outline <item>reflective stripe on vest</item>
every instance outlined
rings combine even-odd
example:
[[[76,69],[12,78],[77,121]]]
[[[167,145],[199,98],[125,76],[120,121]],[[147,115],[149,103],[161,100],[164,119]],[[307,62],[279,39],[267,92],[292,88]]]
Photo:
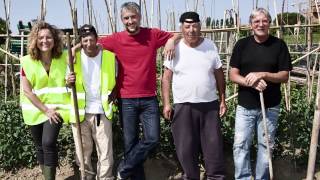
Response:
[[[68,93],[68,91],[66,87],[54,87],[52,88],[46,87],[44,88],[43,88],[36,90],[32,89],[34,90],[32,90],[34,94],[36,94],[38,96],[43,94],[52,93],[57,93],[59,94],[64,93]]]
[[[65,77],[67,65],[66,60],[67,55],[64,51],[60,58],[56,59],[52,59],[50,68],[49,77],[42,64],[40,60],[32,60],[29,55],[25,56],[21,59],[21,63],[26,77],[30,83],[32,88],[32,92],[38,97],[41,102],[49,108],[56,108],[56,111],[60,114],[66,124],[69,120],[70,114],[70,94],[65,86]],[[21,85],[20,92],[20,104],[21,104],[24,122],[29,125],[36,125],[42,123],[49,119],[46,115],[31,103],[31,102],[24,94],[22,86]]]
[[[113,113],[112,108],[113,104],[108,102],[108,96],[112,91],[115,86],[115,55],[109,51],[103,50],[102,53],[102,58],[101,67],[100,72],[101,70],[100,83],[101,83],[100,88],[101,99],[104,112],[106,116],[110,121],[113,117]],[[84,119],[85,115],[86,97],[85,93],[81,63],[81,56],[80,52],[76,52],[76,61],[74,65],[74,69],[76,76],[76,84],[75,82],[76,87],[78,103],[79,113],[80,117],[80,121],[81,123]],[[70,122],[74,123],[75,122],[75,118],[74,109],[72,109],[71,113]],[[74,107],[72,104],[72,108]],[[72,102],[73,104],[73,99]]]

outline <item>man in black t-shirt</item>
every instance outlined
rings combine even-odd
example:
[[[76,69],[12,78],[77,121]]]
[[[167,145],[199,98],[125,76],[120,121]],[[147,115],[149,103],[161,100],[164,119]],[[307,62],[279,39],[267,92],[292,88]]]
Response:
[[[268,34],[271,20],[269,12],[262,8],[258,8],[251,13],[249,21],[251,28],[253,32],[253,36],[242,39],[237,42],[234,48],[230,63],[231,68],[230,73],[230,80],[239,85],[238,105],[236,110],[235,131],[234,144],[233,148],[235,168],[235,179],[250,180],[252,176],[250,162],[250,149],[252,142],[254,132],[256,129],[258,140],[258,148],[256,168],[254,179],[269,179],[268,164],[268,157],[266,147],[260,103],[259,92],[263,92],[265,102],[267,121],[267,126],[269,134],[271,152],[273,148],[280,106],[281,97],[280,84],[287,82],[290,70],[292,69],[291,60],[286,44],[281,40]]]

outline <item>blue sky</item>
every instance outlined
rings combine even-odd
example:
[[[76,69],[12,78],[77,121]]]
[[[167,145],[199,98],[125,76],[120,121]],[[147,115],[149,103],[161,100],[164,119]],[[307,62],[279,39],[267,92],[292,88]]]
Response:
[[[10,18],[11,30],[15,33],[17,33],[17,25],[19,20],[21,20],[25,23],[32,19],[36,19],[40,14],[40,0],[11,0]],[[60,28],[65,28],[72,27],[71,15],[68,0],[47,0],[47,10],[46,21]],[[205,16],[212,16],[216,19],[223,18],[224,10],[228,9],[232,9],[232,0],[198,0],[199,4],[198,11],[202,18]],[[174,10],[177,18],[182,12],[186,11],[186,2],[188,2],[189,8],[193,9],[195,0],[161,0],[161,9],[162,25],[163,29],[166,29],[167,16],[168,12]],[[104,0],[92,0],[94,10],[95,10],[99,33],[107,33],[107,27],[108,23],[106,7]],[[253,7],[253,1],[256,2],[256,0],[239,0],[240,16],[242,24],[247,24],[249,15]],[[81,25],[89,21],[87,19],[83,14],[87,12],[86,7],[85,0],[76,0],[78,13],[78,24]],[[267,8],[269,3],[269,9],[273,18],[274,16],[274,9],[273,0],[259,0],[258,3],[260,7]],[[285,10],[294,11],[298,10],[298,6],[291,6],[295,2],[303,2],[306,0],[286,0],[286,6]],[[4,19],[4,5],[2,0],[0,6],[0,17]],[[277,0],[277,12],[281,12],[281,6],[282,0]],[[146,0],[148,7],[149,18],[150,17],[151,7],[151,0]],[[154,23],[157,23],[157,11],[155,7]],[[126,0],[117,0],[117,5],[119,6]],[[119,26],[118,30],[122,30],[122,26]],[[155,5],[158,0],[154,0]],[[138,0],[134,0],[132,1],[138,2]]]

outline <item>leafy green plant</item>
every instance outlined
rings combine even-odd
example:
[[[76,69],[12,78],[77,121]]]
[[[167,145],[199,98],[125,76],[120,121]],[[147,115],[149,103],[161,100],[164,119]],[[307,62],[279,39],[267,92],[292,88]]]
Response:
[[[10,170],[14,170],[21,167],[32,167],[36,164],[35,147],[30,133],[29,126],[25,125],[23,121],[21,110],[17,101],[14,101],[5,103],[1,101],[0,104],[0,169]],[[66,159],[68,162],[72,162],[74,158],[74,146],[71,129],[69,125],[64,125],[60,131],[58,142],[60,162],[64,162]]]
[[[286,156],[291,156],[292,158],[301,162],[307,162],[309,146],[310,144],[310,138],[312,128],[312,124],[314,113],[314,107],[313,103],[309,104],[305,101],[306,97],[306,87],[301,86],[294,84],[291,88],[291,112],[286,112],[285,108],[281,108],[279,120],[278,132],[277,137],[277,145],[276,154],[283,157]],[[285,107],[284,100],[282,102],[282,107]]]
[[[35,163],[35,155],[31,136],[28,132],[28,128],[23,122],[21,111],[19,107],[17,102],[9,102],[5,103],[1,102],[0,107],[0,168],[4,169],[18,168],[22,166],[32,167]]]

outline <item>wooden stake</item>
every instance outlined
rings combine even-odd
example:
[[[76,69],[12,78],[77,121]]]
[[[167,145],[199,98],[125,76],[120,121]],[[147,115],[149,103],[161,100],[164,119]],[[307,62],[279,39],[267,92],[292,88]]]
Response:
[[[117,4],[117,0],[114,0],[114,4],[113,2],[114,8],[113,6],[114,11],[113,16],[114,14],[114,28],[116,33],[117,31],[117,27],[118,17]]]
[[[277,11],[276,0],[274,0],[274,10],[275,14],[276,24],[277,28],[280,28],[279,27],[279,21],[277,15]],[[280,34],[279,29],[277,29],[277,37],[280,37]]]
[[[46,11],[46,0],[41,0],[40,13],[40,19],[41,21],[45,21]]]
[[[161,30],[162,27],[161,26],[161,2],[162,1],[158,0],[158,26]]]
[[[311,76],[311,80],[310,84],[311,84],[310,92],[311,98],[309,99],[312,99],[313,95],[313,91],[314,79],[316,75],[315,76],[316,72],[316,67],[318,64],[318,55],[320,54],[316,53],[316,55],[313,66]],[[318,46],[319,48],[320,46],[320,42]]]
[[[9,16],[10,12],[10,7],[11,1],[9,0],[6,3],[6,0],[3,0],[4,4],[5,13],[6,27],[6,40],[5,51],[9,51],[10,36],[9,32],[10,22]],[[4,83],[5,88],[4,91],[5,89],[4,95],[5,95],[4,99],[5,103],[7,102],[8,92],[8,56],[6,53],[5,60],[5,85]]]
[[[86,2],[87,6],[88,19],[90,26],[92,23],[92,16],[90,8],[90,1],[92,0],[87,0],[87,4]]]
[[[108,16],[111,28],[112,33],[116,32],[115,31],[115,24],[112,17],[112,14],[109,3],[108,4],[107,0],[105,0],[105,4],[107,9]]]
[[[77,134],[77,138],[76,141],[78,142],[79,152],[79,156],[81,176],[81,180],[85,180],[85,169],[84,162],[83,149],[81,131],[80,121],[78,105],[76,87],[74,83],[71,87],[72,91],[74,108],[76,121]],[[69,59],[69,64],[70,72],[73,73],[74,73],[74,67],[73,65],[74,61],[72,55],[70,39],[70,35],[68,32],[66,35],[67,39],[67,43]]]
[[[263,117],[263,121],[264,129],[265,138],[266,142],[267,150],[269,165],[269,170],[270,180],[273,180],[274,176],[273,175],[272,156],[272,154],[270,148],[269,136],[267,123],[267,119],[265,109],[264,101],[263,92],[259,92],[260,97],[261,109]]]
[[[315,103],[316,103],[314,115],[312,131],[311,139],[310,143],[309,156],[308,161],[307,176],[306,180],[312,180],[314,179],[315,165],[317,152],[318,142],[319,133],[320,123],[320,106],[319,108],[320,102],[320,70],[319,68],[318,73],[317,90],[316,99]]]
[[[150,22],[150,27],[153,27],[153,23],[154,9],[154,0],[151,0],[151,9]]]
[[[144,14],[145,16],[146,26],[149,27],[148,16],[146,2],[146,0],[143,0],[143,5],[145,13]]]
[[[76,1],[74,0],[74,2],[72,6],[71,0],[69,0],[70,11],[71,13],[73,27],[73,31],[74,39],[73,44],[75,45],[78,35],[78,30],[77,15],[77,10],[75,4],[76,6]]]
[[[311,99],[310,88],[312,88],[311,85],[310,68],[310,57],[309,54],[306,58],[307,64],[306,68],[307,72],[307,101],[309,105],[311,103]],[[307,29],[307,51],[310,52],[312,44],[312,30],[309,26]],[[311,25],[311,15],[312,13],[311,0],[309,0],[309,5],[307,19],[308,17],[308,25]]]

